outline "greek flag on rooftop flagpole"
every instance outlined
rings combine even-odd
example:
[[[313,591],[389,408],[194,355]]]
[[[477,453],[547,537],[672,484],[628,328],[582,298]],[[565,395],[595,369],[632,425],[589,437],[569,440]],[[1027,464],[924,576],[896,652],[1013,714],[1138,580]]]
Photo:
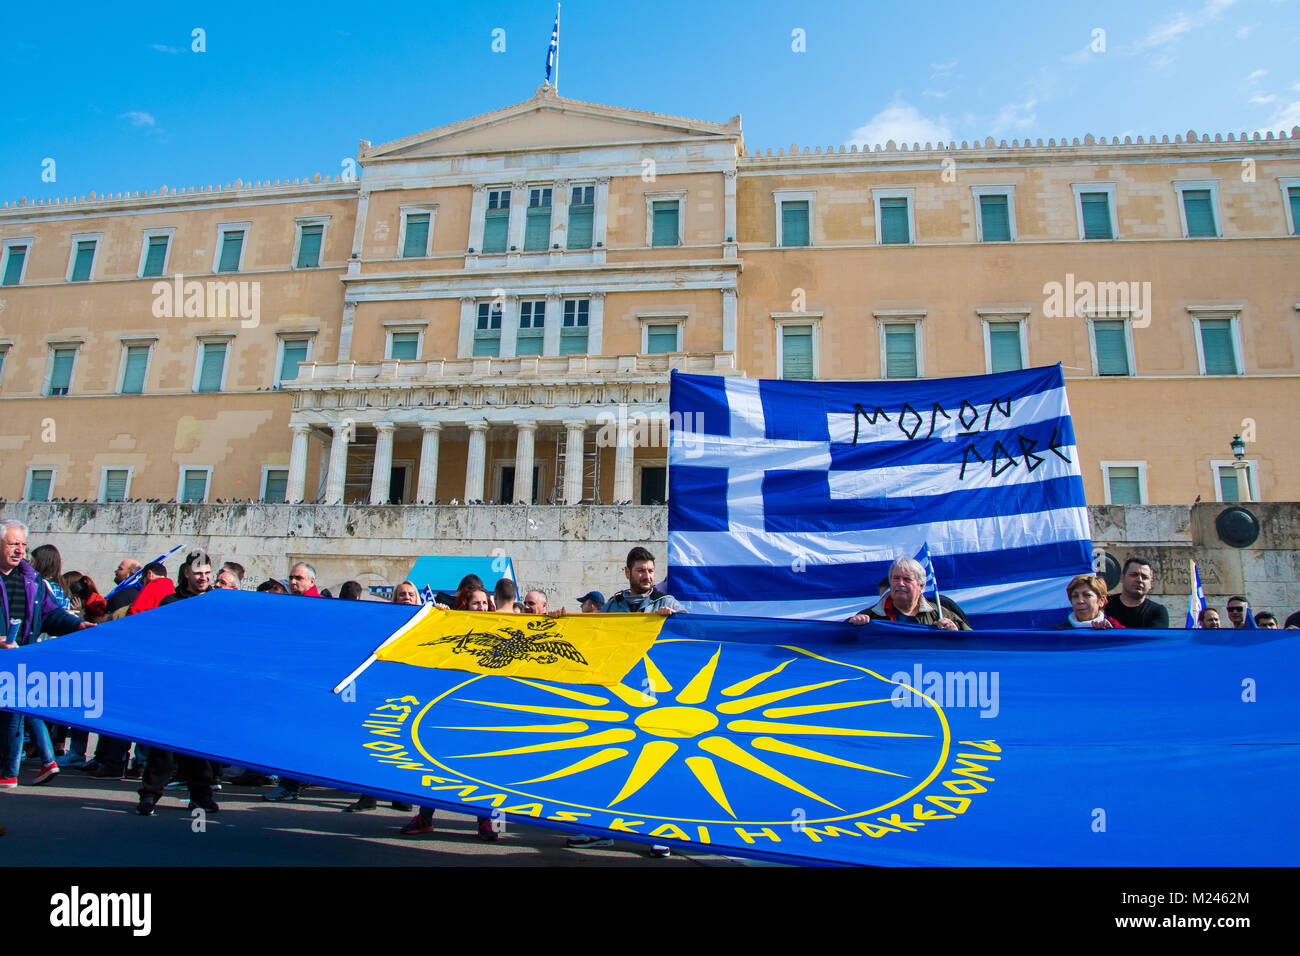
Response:
[[[1191,629],[1200,627],[1199,618],[1200,612],[1205,608],[1206,604],[1197,566],[1194,560],[1190,560],[1190,579],[1192,585],[1185,624],[1185,628]]]
[[[550,82],[552,78],[552,72],[556,64],[556,59],[558,54],[559,5],[557,3],[557,13],[549,43],[546,60],[546,81]]]
[[[740,615],[842,620],[877,600],[876,584],[896,557],[915,554],[928,542],[934,572],[976,627],[1055,627],[1069,610],[1065,587],[1073,575],[1092,572],[1091,532],[1062,371],[1058,365],[986,376],[870,382],[776,381],[673,373],[670,397],[668,589],[691,610]]]

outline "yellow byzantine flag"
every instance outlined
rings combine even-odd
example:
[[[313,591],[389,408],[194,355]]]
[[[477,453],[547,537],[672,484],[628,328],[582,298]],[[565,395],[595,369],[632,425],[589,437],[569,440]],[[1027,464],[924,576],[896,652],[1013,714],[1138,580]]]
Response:
[[[581,614],[556,618],[508,613],[429,610],[403,634],[376,652],[377,659],[432,668],[462,670],[476,674],[537,679],[563,683],[605,685],[618,684],[656,641],[664,618],[656,614]]]

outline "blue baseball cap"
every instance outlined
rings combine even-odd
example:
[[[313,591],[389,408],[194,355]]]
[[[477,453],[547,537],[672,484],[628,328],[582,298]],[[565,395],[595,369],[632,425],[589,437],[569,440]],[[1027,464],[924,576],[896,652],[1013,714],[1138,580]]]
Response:
[[[591,591],[577,599],[580,604],[588,601],[592,601],[599,605],[604,606],[605,599],[602,593],[597,591]]]

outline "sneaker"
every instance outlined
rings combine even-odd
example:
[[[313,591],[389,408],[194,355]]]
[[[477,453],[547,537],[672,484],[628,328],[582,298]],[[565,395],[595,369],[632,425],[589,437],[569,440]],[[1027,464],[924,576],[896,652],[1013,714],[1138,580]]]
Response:
[[[614,846],[614,840],[611,838],[604,838],[593,835],[580,835],[569,837],[566,841],[566,845],[570,848],[607,848]]]
[[[423,817],[417,814],[399,831],[403,835],[418,835],[434,832],[434,828],[432,819]]]
[[[11,789],[18,787],[18,782],[16,777],[10,777],[6,778],[0,778],[0,788]]]
[[[413,809],[413,805],[405,802],[393,801],[391,804],[391,809],[408,812]]]
[[[489,818],[478,818],[477,834],[479,839],[489,842],[498,840],[500,833],[494,826],[494,821]]]
[[[377,802],[374,796],[368,795],[361,795],[355,802],[344,808],[344,812],[363,812],[377,809]]]
[[[262,800],[272,802],[282,802],[295,801],[299,798],[300,792],[296,790],[290,790],[282,786],[280,786],[266,793],[262,794]]]
[[[123,779],[130,780],[142,780],[143,767],[139,765],[132,765],[126,769],[123,775]]]
[[[55,760],[44,764],[33,782],[33,785],[39,785],[47,783],[61,772]]]
[[[123,775],[123,770],[119,767],[113,767],[103,764],[99,764],[92,767],[87,767],[84,772],[86,776],[109,779],[121,779]]]
[[[651,847],[650,853],[653,858],[667,858],[671,855],[671,851],[670,847],[661,845],[655,845]]]
[[[151,816],[155,814],[156,806],[156,798],[151,795],[142,795],[140,799],[135,811],[137,815],[146,816]]]
[[[207,813],[215,813],[219,812],[219,806],[210,796],[206,798],[192,798],[189,802],[187,809],[191,811],[197,808],[201,809]]]
[[[268,775],[253,771],[247,771],[229,780],[232,784],[240,786],[268,786],[276,783],[277,778]]]

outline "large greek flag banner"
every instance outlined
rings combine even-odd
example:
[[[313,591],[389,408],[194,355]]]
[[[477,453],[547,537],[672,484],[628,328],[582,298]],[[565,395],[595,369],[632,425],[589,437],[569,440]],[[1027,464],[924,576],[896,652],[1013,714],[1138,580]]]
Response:
[[[944,595],[961,605],[975,627],[1056,627],[1069,611],[1065,584],[1093,567],[1090,528],[1063,376],[1059,365],[993,375],[898,381],[776,381],[673,373],[670,400],[668,579],[670,591],[690,609],[723,614],[834,620],[845,618],[877,600],[877,586],[895,557],[915,555],[927,541]]]

